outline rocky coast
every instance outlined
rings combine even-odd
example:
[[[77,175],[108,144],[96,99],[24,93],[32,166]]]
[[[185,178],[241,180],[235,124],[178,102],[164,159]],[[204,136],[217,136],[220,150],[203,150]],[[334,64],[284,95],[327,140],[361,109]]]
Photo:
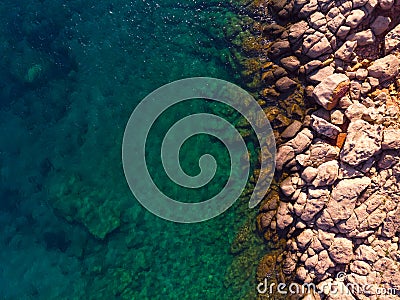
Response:
[[[400,299],[400,103],[399,94],[400,86],[400,1],[388,0],[311,0],[272,0],[267,4],[259,4],[258,17],[267,11],[273,16],[275,22],[266,22],[267,17],[258,19],[259,36],[251,41],[251,49],[259,54],[253,61],[252,81],[248,83],[258,98],[274,128],[278,145],[276,161],[276,181],[261,205],[257,220],[258,231],[276,251],[264,256],[258,267],[257,278],[260,282],[266,278],[274,282],[313,284],[315,291],[308,290],[306,297],[318,299]],[[305,295],[274,295],[259,294],[259,299],[298,299]]]

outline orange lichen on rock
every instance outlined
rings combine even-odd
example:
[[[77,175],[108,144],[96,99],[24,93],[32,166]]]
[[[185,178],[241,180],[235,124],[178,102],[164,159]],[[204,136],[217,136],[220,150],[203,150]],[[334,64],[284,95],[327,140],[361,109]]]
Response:
[[[347,133],[339,133],[337,138],[336,141],[336,146],[340,148],[340,150],[343,146],[345,142],[347,135]]]

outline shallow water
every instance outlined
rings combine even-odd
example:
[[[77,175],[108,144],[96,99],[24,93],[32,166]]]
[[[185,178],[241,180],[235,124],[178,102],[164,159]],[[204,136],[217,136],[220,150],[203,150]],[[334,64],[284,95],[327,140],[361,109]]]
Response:
[[[124,127],[134,107],[150,92],[164,84],[182,78],[197,76],[208,76],[239,82],[238,72],[229,63],[229,45],[224,38],[223,29],[235,15],[227,4],[214,1],[191,1],[179,2],[167,0],[151,1],[43,1],[3,1],[0,7],[1,23],[0,46],[2,55],[0,74],[0,227],[0,299],[234,299],[239,297],[224,279],[233,257],[229,252],[229,247],[244,217],[232,208],[220,217],[207,222],[191,225],[176,224],[159,219],[142,208],[133,197],[126,183],[121,167],[121,144]],[[202,136],[192,141],[197,146],[194,152],[188,145],[183,148],[182,165],[187,171],[196,173],[193,163],[206,149],[215,154],[222,166],[216,182],[205,191],[205,196],[214,193],[224,181],[226,153],[221,144],[207,137]],[[178,107],[167,114],[154,135],[161,135],[165,127],[182,114],[210,110],[209,104],[194,102],[188,107]],[[196,197],[175,190],[161,174],[158,181],[165,191],[181,195],[186,199]],[[157,155],[159,140],[155,137],[149,156]],[[154,159],[150,167],[156,174],[159,161]]]

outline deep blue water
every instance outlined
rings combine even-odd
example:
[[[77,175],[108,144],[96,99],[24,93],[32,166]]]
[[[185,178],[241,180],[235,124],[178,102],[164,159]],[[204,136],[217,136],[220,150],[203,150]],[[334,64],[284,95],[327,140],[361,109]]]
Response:
[[[240,82],[239,71],[229,63],[230,47],[224,36],[224,29],[235,15],[228,3],[196,0],[179,2],[170,0],[100,1],[72,0],[15,1],[3,0],[0,7],[0,183],[0,299],[240,299],[237,294],[224,285],[226,272],[233,258],[228,249],[244,217],[231,209],[216,219],[203,223],[191,225],[176,224],[159,219],[148,212],[135,201],[125,181],[121,163],[121,144],[125,125],[133,109],[148,93],[164,84],[186,77],[205,76]],[[224,162],[224,148],[206,137],[198,137],[196,151],[184,150],[183,167],[191,172],[191,162],[208,147]],[[194,104],[189,108],[177,108],[161,124],[160,131],[184,110],[199,111],[208,109],[207,103]],[[171,191],[171,185],[159,178],[166,191]],[[150,167],[157,172],[158,161],[154,160]]]

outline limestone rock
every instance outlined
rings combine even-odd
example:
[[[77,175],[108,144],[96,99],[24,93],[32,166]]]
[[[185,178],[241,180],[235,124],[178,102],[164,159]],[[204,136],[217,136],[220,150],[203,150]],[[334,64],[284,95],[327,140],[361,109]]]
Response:
[[[391,54],[384,57],[373,62],[373,64],[369,67],[368,68],[369,76],[375,77],[375,78],[379,79],[380,82],[383,82],[393,78],[398,75],[400,64],[400,60],[394,55]]]
[[[279,229],[283,230],[289,226],[291,223],[292,225],[293,220],[292,213],[291,215],[290,208],[291,204],[281,201],[277,212],[277,225]]]
[[[333,160],[338,158],[339,154],[339,150],[338,148],[327,143],[321,140],[317,140],[311,145],[308,153],[299,155],[296,158],[300,165],[305,166],[303,167],[312,166],[317,167],[323,163],[329,161]]]
[[[303,20],[297,23],[296,23],[290,27],[289,32],[289,41],[293,44],[297,42],[304,34],[309,27],[307,22]]]
[[[300,249],[304,249],[310,243],[312,238],[313,238],[314,234],[312,230],[311,229],[307,229],[302,232],[301,232],[297,238],[297,245],[298,245]]]
[[[360,82],[358,82],[353,80],[350,85],[350,96],[353,101],[357,101],[360,100],[361,94],[363,94],[363,88],[366,84],[370,85],[366,82],[363,82],[361,85]]]
[[[327,24],[329,29],[332,33],[336,33],[338,31],[339,27],[343,25],[346,20],[346,19],[338,10],[337,14],[331,17]]]
[[[324,80],[319,84],[315,88],[313,92],[313,96],[317,103],[318,103],[328,110],[332,110],[337,104],[340,98],[348,91],[350,82],[349,78],[343,74],[333,74]]]
[[[386,129],[383,131],[383,135],[382,148],[385,149],[400,150],[400,129]]]
[[[291,146],[296,154],[302,153],[311,143],[313,138],[313,133],[307,128],[305,128],[297,134],[296,137],[286,143],[286,145],[287,145]]]
[[[277,150],[276,159],[276,168],[278,171],[282,170],[284,165],[295,157],[295,152],[293,148],[293,147],[287,145],[283,145]]]
[[[347,220],[352,214],[354,210],[358,197],[371,183],[371,179],[367,177],[358,178],[344,179],[337,184],[332,191],[330,200],[324,213],[326,216],[329,215],[331,220],[336,224],[338,222],[343,220]]]
[[[286,179],[281,182],[280,187],[284,195],[289,196],[290,196],[296,191],[296,187],[293,183],[292,181],[292,177],[287,177]]]
[[[338,176],[339,167],[339,163],[335,160],[327,162],[326,162],[320,165],[317,170],[318,173],[316,177],[312,183],[315,187],[325,186],[332,185],[336,180]]]
[[[300,178],[296,173],[295,175],[287,177],[287,178],[282,181],[280,186],[282,191],[286,196],[290,196],[298,189],[305,185],[305,184],[304,180]]]
[[[342,39],[345,39],[349,33],[351,29],[349,26],[341,25],[343,26],[340,26],[337,32],[337,36]]]
[[[335,70],[332,66],[326,66],[326,67],[318,69],[312,73],[310,74],[308,78],[310,82],[317,83],[317,84],[321,82],[325,79],[333,74],[334,74]]]
[[[330,268],[335,266],[335,265],[332,261],[329,256],[328,251],[324,250],[320,252],[318,256],[318,261],[315,267],[315,270],[318,275],[322,275]]]
[[[330,195],[330,191],[326,188],[309,188],[308,192],[309,192],[303,212],[301,214],[301,219],[306,222],[310,221],[324,208],[326,204],[329,200]]]
[[[317,175],[318,173],[318,169],[310,166],[306,168],[305,168],[303,172],[302,173],[301,177],[308,183],[312,182]]]
[[[275,216],[276,212],[274,211],[267,211],[269,212],[261,213],[258,218],[259,221],[260,231],[264,231],[264,230],[268,229],[272,221]]]
[[[367,219],[367,221],[368,227],[364,228],[367,230],[368,229],[374,229],[381,225],[386,217],[386,213],[378,209],[370,214]]]
[[[393,238],[396,234],[396,233],[400,232],[400,205],[398,205],[397,210],[392,211],[387,214],[387,217],[384,224],[382,232],[382,235],[389,238]]]
[[[400,45],[400,25],[398,25],[388,33],[385,37],[385,54],[387,55],[395,49]]]
[[[345,120],[345,116],[343,112],[340,110],[336,109],[331,111],[331,116],[330,116],[332,124],[339,125],[343,125]]]
[[[322,230],[318,230],[318,238],[322,245],[327,249],[329,249],[332,244],[333,240],[335,236],[335,234],[330,232],[327,232]]]
[[[314,12],[317,11],[318,7],[318,1],[316,0],[312,0],[306,3],[300,11],[299,13],[299,17],[304,18],[308,17],[309,16]]]
[[[368,76],[368,71],[366,69],[362,68],[361,68],[356,71],[356,78],[361,81],[365,80]]]
[[[355,28],[362,22],[366,15],[365,11],[364,11],[360,9],[356,9],[352,11],[346,19],[346,25],[352,28]]]
[[[317,30],[324,31],[320,29],[325,26],[326,26],[327,23],[325,15],[323,13],[316,11],[318,12],[316,12],[310,16],[309,21],[310,26],[315,29]]]
[[[295,136],[298,133],[302,126],[302,124],[300,121],[296,120],[295,120],[282,132],[281,137],[284,138],[291,138]]]
[[[332,139],[335,139],[342,130],[337,126],[329,122],[324,119],[319,117],[314,114],[312,116],[312,121],[311,126],[316,132]]]
[[[344,162],[352,166],[356,166],[366,161],[376,154],[381,150],[382,132],[381,127],[377,125],[372,125],[362,120],[356,120],[350,124],[347,135],[345,143],[340,154],[340,159]]]
[[[350,263],[353,258],[353,245],[352,241],[346,238],[339,237],[335,237],[333,240],[332,244],[329,249],[329,254],[333,261],[340,264],[345,264]]]
[[[335,53],[335,58],[337,58],[343,61],[348,62],[352,59],[354,55],[354,51],[357,46],[357,41],[346,41]]]
[[[349,106],[345,112],[346,117],[351,121],[359,120],[362,119],[364,113],[366,112],[367,108],[362,104],[358,102],[355,102],[355,103]]]
[[[377,259],[377,254],[375,250],[371,247],[366,245],[361,245],[356,249],[355,254],[355,256],[357,260],[367,261],[368,262],[375,262]]]
[[[290,50],[290,45],[289,41],[285,40],[281,41],[274,42],[270,49],[269,54],[272,58],[276,58],[286,53]]]
[[[374,34],[371,29],[368,29],[360,32],[358,32],[353,36],[350,38],[354,41],[357,41],[358,46],[362,47],[363,46],[374,44],[376,42],[376,38]]]
[[[338,107],[342,109],[346,109],[353,103],[351,99],[347,96],[342,97],[339,101],[338,106]]]
[[[388,29],[391,22],[391,18],[390,17],[378,16],[375,20],[371,25],[371,28],[375,35],[380,35],[382,34]]]
[[[322,34],[316,31],[315,35],[308,36],[303,44],[303,50],[306,55],[311,58],[316,58],[321,56],[324,54],[331,53],[332,51],[331,45],[328,39]],[[321,34],[323,36],[318,36]]]

